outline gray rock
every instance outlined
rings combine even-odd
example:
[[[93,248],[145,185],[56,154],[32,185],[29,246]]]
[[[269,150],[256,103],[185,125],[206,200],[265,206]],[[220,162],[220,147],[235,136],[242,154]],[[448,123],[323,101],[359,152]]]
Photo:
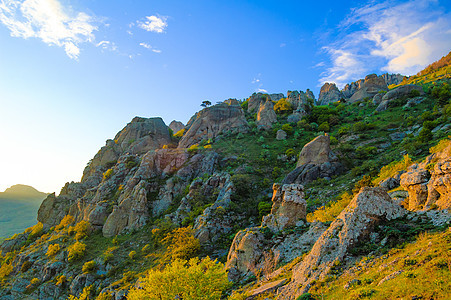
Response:
[[[402,141],[406,136],[407,135],[403,132],[396,132],[389,135],[389,136],[392,141]]]
[[[372,98],[380,91],[388,91],[388,89],[387,85],[382,77],[380,77],[375,74],[370,74],[365,77],[364,81],[361,85],[359,89],[349,98],[350,102],[355,102],[360,101],[366,98]]]
[[[267,100],[267,101],[261,104],[258,110],[257,116],[256,123],[258,127],[259,128],[267,130],[272,128],[272,126],[276,121],[277,123],[277,118],[276,114],[274,110],[274,105],[272,101],[271,100]]]
[[[169,124],[169,128],[173,131],[174,134],[185,128],[185,126],[182,122],[174,120]]]
[[[282,131],[281,129],[277,131],[276,135],[276,139],[279,140],[285,140],[287,138],[287,134],[283,129]]]
[[[338,89],[335,83],[325,83],[321,88],[320,93],[318,99],[318,105],[325,105],[338,101],[342,98],[344,98],[344,96],[342,92]]]

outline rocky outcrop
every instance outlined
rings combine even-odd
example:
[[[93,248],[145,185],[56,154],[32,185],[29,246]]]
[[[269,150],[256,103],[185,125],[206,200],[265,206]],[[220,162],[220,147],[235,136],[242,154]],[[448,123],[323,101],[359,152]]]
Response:
[[[169,124],[169,127],[172,131],[174,134],[185,128],[185,126],[182,122],[174,120]]]
[[[258,128],[264,129],[267,130],[272,128],[272,123],[273,125],[276,121],[277,123],[277,118],[276,114],[274,110],[274,105],[272,101],[271,100],[267,100],[266,102],[260,105],[257,115],[256,123]]]
[[[46,197],[39,208],[37,218],[38,221],[44,224],[47,229],[58,224],[67,213],[68,207],[70,207],[72,203],[71,204],[70,198],[64,196],[56,197],[54,192]]]
[[[348,98],[352,97],[358,90],[362,88],[364,82],[364,78],[346,85],[343,89],[342,92],[345,97]]]
[[[259,93],[255,93],[251,95],[248,100],[248,107],[247,111],[250,113],[255,113],[259,108],[261,104],[265,103],[268,99],[269,96],[267,94]]]
[[[367,237],[373,226],[382,221],[391,220],[402,217],[405,213],[404,209],[393,202],[384,189],[376,187],[377,188],[364,187],[353,199],[350,203],[331,224],[316,242],[308,255],[298,264],[293,269],[292,281],[286,286],[279,290],[279,299],[295,299],[299,296],[308,291],[312,282],[322,278],[327,275],[335,263],[343,260],[353,245]]]
[[[386,110],[389,106],[389,103],[394,100],[403,97],[408,97],[412,95],[412,91],[416,90],[421,95],[425,94],[422,88],[422,87],[413,84],[409,84],[407,85],[403,85],[391,90],[385,94],[382,98],[380,103],[376,109],[378,111],[382,111]]]
[[[384,79],[380,77],[375,74],[370,74],[365,77],[364,81],[360,84],[360,88],[352,94],[353,95],[349,98],[350,102],[355,102],[360,101],[366,98],[372,98],[380,91],[388,91],[387,85]]]
[[[306,215],[306,202],[304,198],[304,187],[299,184],[286,184],[282,185],[274,183],[273,188],[272,206],[271,213],[263,218],[262,226],[266,226],[274,232],[279,232],[287,227],[294,226],[301,221],[305,221]]]
[[[306,252],[310,251],[315,242],[323,233],[327,228],[320,222],[295,227],[298,229],[287,234],[282,234],[275,238],[271,236],[265,237],[265,227],[255,227],[246,229],[236,233],[228,254],[226,266],[228,273],[229,279],[236,282],[249,276],[253,275],[262,270],[268,269],[269,265],[275,256],[278,262],[287,263]]]
[[[328,103],[332,103],[338,101],[342,98],[344,98],[344,96],[342,92],[338,89],[335,83],[326,83],[321,87],[320,92],[317,104],[320,105],[327,105]]]
[[[294,111],[297,111],[303,113],[308,113],[310,109],[310,106],[313,105],[315,98],[313,93],[308,88],[306,92],[300,91],[288,91],[287,94],[287,102],[289,102],[293,108]]]
[[[385,73],[380,76],[384,79],[385,83],[386,81],[387,86],[390,85],[395,85],[400,84],[404,79],[406,77],[400,74],[391,74]]]
[[[200,142],[205,139],[213,139],[223,132],[246,132],[249,130],[249,126],[245,118],[244,112],[240,105],[229,105],[225,103],[221,103],[216,105],[206,108],[197,113],[192,124],[180,141],[178,148],[187,148]]]
[[[122,154],[127,153],[140,155],[155,149],[162,148],[162,146],[170,143],[171,139],[168,128],[161,118],[146,118],[136,117],[129,123],[115,136],[114,140],[107,140],[106,146],[102,147],[90,162],[83,172],[82,182],[92,183],[90,187],[95,186],[99,182],[89,177],[95,174],[98,170],[108,164],[112,163],[114,164]]]
[[[285,140],[287,137],[287,133],[283,130],[281,129],[277,131],[276,134],[276,140]]]
[[[330,148],[330,137],[327,135],[323,135],[316,138],[304,146],[299,156],[296,169],[289,173],[282,183],[286,184],[289,183],[300,183],[302,184],[310,182],[319,178],[329,178],[342,172],[344,168]]]
[[[269,94],[270,99],[275,102],[279,101],[280,99],[284,98],[284,94],[282,93],[275,93],[273,94]]]
[[[440,209],[451,209],[451,144],[448,140],[443,150],[430,155],[421,163],[410,166],[407,172],[401,175],[401,186],[406,189],[409,195],[406,200],[409,210],[429,209],[433,207]]]
[[[228,99],[223,102],[229,105],[240,105],[240,103],[237,99],[231,98]]]

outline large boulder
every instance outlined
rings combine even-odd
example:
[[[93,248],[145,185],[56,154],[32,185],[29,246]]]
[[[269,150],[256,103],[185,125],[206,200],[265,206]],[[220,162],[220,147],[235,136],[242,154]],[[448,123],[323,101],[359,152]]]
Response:
[[[353,95],[349,98],[350,102],[355,102],[360,101],[366,98],[372,98],[380,91],[388,91],[387,85],[384,79],[380,77],[375,74],[371,74],[366,76],[363,83],[361,83],[360,88],[352,94]]]
[[[308,111],[310,106],[314,103],[315,97],[314,99],[314,94],[308,88],[306,92],[300,91],[288,91],[287,94],[287,100],[291,105],[295,111],[303,112],[307,112]]]
[[[246,132],[249,130],[249,126],[245,118],[244,112],[240,105],[229,105],[225,103],[222,103],[206,108],[197,113],[189,129],[182,138],[179,143],[178,148],[187,148],[200,142],[205,139],[213,139],[223,132]]]
[[[279,290],[279,299],[286,300],[292,300],[308,291],[312,282],[320,279],[327,275],[331,270],[335,263],[343,261],[348,252],[357,242],[362,240],[368,236],[374,226],[378,223],[387,220],[392,220],[404,216],[406,212],[403,208],[392,202],[391,198],[383,188],[376,187],[372,188],[368,187],[364,187],[353,199],[350,203],[331,224],[316,242],[308,255],[299,263],[293,269],[293,274],[291,282],[286,286]]]
[[[343,93],[338,89],[335,83],[326,83],[321,87],[320,92],[317,104],[320,105],[325,105],[338,101],[344,97]]]
[[[279,232],[287,227],[294,226],[300,221],[305,221],[306,215],[306,202],[304,198],[304,187],[299,184],[286,184],[282,185],[274,183],[273,188],[272,206],[271,213],[263,218],[262,226],[266,226],[274,232]]]
[[[259,128],[267,130],[272,128],[272,123],[273,125],[276,121],[277,123],[277,118],[276,114],[274,110],[274,105],[272,101],[271,100],[267,100],[267,101],[261,104],[260,105],[257,115],[256,123],[258,127]]]
[[[322,135],[317,137],[313,140],[304,146],[299,156],[296,169],[289,173],[282,183],[286,184],[291,183],[299,183],[304,184],[320,178],[329,178],[342,172],[345,169],[336,156],[331,150],[330,145],[330,136],[326,135]]]
[[[280,99],[284,98],[284,94],[282,93],[272,93],[274,94],[269,94],[270,99],[275,102],[279,101]]]

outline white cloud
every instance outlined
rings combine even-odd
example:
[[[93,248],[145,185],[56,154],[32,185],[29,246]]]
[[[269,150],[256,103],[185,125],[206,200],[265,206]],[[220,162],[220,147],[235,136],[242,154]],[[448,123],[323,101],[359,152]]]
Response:
[[[255,91],[258,93],[259,92],[264,93],[268,93],[268,91],[264,89],[260,88],[259,88]]]
[[[353,9],[348,17],[338,26],[340,38],[323,48],[330,57],[332,64],[322,75],[321,83],[326,81],[335,82],[340,86],[350,81],[362,78],[372,70],[378,69],[382,72],[399,73],[406,75],[411,75],[416,73],[432,62],[447,54],[451,48],[451,16],[444,13],[438,5],[438,1],[432,0],[417,0],[413,1],[396,2],[388,1],[377,4],[372,3],[360,8]]]
[[[96,44],[96,47],[100,47],[104,50],[115,51],[117,51],[117,47],[115,43],[110,41],[109,41],[104,40]]]
[[[80,53],[80,49],[79,45],[86,42],[92,42],[94,39],[94,32],[97,28],[92,17],[82,12],[70,12],[62,6],[58,0],[3,0],[0,3],[0,22],[4,24],[11,32],[11,36],[25,38],[38,38],[48,45],[55,45],[63,48],[68,56],[73,59],[77,59]]]
[[[150,50],[155,53],[161,53],[162,51],[158,49],[153,48],[153,46],[151,46],[151,45],[144,42],[140,43],[139,45],[145,48]]]
[[[168,26],[167,21],[167,17],[161,16],[157,16],[154,15],[150,16],[146,16],[146,20],[144,21],[145,22],[137,21],[138,26],[143,29],[150,32],[163,33],[167,27]]]
[[[144,43],[140,43],[139,45],[147,49],[152,49],[152,46],[148,44],[143,42]]]

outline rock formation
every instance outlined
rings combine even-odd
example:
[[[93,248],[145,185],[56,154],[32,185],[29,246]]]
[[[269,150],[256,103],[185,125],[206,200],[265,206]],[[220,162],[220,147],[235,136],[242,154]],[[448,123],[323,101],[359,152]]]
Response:
[[[405,76],[398,74],[391,74],[385,73],[380,76],[384,79],[385,83],[386,81],[387,86],[392,84],[396,85],[400,83],[404,80]]]
[[[357,81],[349,84],[346,84],[342,91],[344,97],[349,98],[357,91],[362,88],[364,81],[364,79],[361,79]]]
[[[451,209],[451,143],[448,143],[444,149],[429,156],[421,163],[410,166],[407,172],[401,175],[401,185],[409,194],[406,202],[409,210],[427,209],[435,206],[440,209]]]
[[[383,96],[379,105],[376,109],[378,111],[382,111],[387,109],[389,105],[390,102],[396,99],[403,97],[409,97],[414,90],[418,91],[420,95],[423,95],[424,93],[423,89],[419,86],[411,84],[407,85],[405,85],[401,86],[389,91]]]
[[[185,128],[185,126],[182,122],[174,120],[169,124],[169,127],[172,131],[174,134]]]
[[[331,150],[330,145],[330,137],[327,135],[323,135],[316,138],[304,146],[299,156],[296,169],[289,173],[283,181],[282,183],[300,183],[302,184],[310,182],[319,178],[329,178],[342,172],[344,169],[342,165],[338,160],[338,159]]]
[[[125,126],[115,137],[114,140],[107,140],[106,146],[102,147],[90,162],[83,172],[82,182],[88,183],[90,187],[96,186],[99,182],[95,180],[91,182],[89,177],[97,172],[99,167],[104,167],[106,164],[114,162],[124,153],[139,154],[143,154],[150,150],[162,148],[162,146],[170,143],[171,139],[168,128],[161,118],[147,118],[135,117],[132,121]]]
[[[259,108],[261,104],[265,103],[268,99],[269,96],[267,94],[259,93],[255,93],[251,95],[248,100],[248,112],[252,113],[256,112]]]
[[[285,97],[283,93],[273,93],[275,94],[271,94],[269,95],[271,100],[275,102],[276,102]]]
[[[222,103],[206,108],[197,113],[189,128],[180,141],[178,148],[187,148],[200,142],[205,139],[213,139],[221,133],[228,132],[248,132],[249,126],[245,118],[244,112],[240,105],[229,105],[225,103]]]
[[[356,195],[350,203],[331,224],[316,242],[308,255],[298,264],[293,269],[292,281],[286,286],[279,290],[279,299],[283,300],[294,299],[308,291],[312,282],[322,278],[329,273],[334,263],[341,262],[354,244],[368,236],[372,227],[377,223],[386,220],[392,220],[401,217],[405,214],[405,210],[401,207],[394,203],[384,189],[380,188],[373,188],[365,187]]]
[[[342,98],[344,98],[344,96],[342,92],[338,89],[335,83],[326,83],[321,87],[320,92],[317,104],[320,105],[326,105],[330,103],[338,101]]]
[[[274,232],[278,232],[290,226],[295,226],[300,221],[305,220],[306,216],[306,202],[304,198],[304,187],[299,184],[286,184],[282,185],[278,184],[274,184],[273,189],[272,206],[271,213],[263,218],[262,226],[266,226]]]
[[[274,105],[272,101],[271,100],[267,100],[267,101],[261,104],[258,110],[257,116],[256,123],[258,127],[259,128],[267,130],[272,128],[272,123],[273,125],[276,121],[277,123],[277,118],[276,114],[274,110]]]
[[[387,85],[384,79],[380,77],[375,74],[370,74],[365,77],[364,81],[360,84],[360,88],[352,94],[353,95],[349,98],[350,102],[355,102],[360,101],[366,98],[372,98],[380,91],[388,91]]]
[[[305,114],[310,111],[310,106],[313,105],[315,98],[314,99],[314,95],[308,88],[306,92],[300,91],[288,91],[287,94],[287,100],[292,106],[294,110]]]

